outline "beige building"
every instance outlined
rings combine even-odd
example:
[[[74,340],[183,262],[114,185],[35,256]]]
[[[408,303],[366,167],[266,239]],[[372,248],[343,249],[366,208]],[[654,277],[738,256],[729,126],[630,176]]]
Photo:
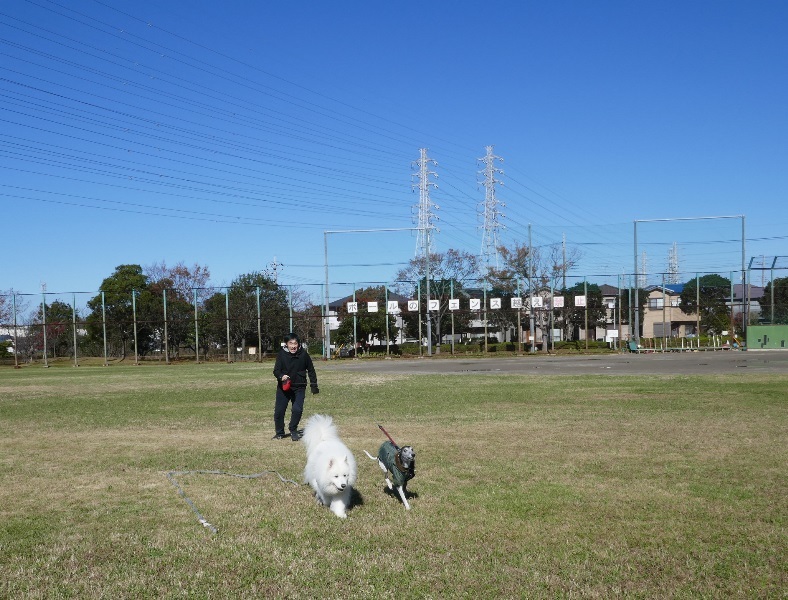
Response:
[[[684,337],[697,335],[698,318],[696,313],[688,314],[682,311],[680,307],[680,293],[667,287],[657,286],[651,286],[647,289],[648,299],[644,309],[642,329],[642,335],[646,338]]]

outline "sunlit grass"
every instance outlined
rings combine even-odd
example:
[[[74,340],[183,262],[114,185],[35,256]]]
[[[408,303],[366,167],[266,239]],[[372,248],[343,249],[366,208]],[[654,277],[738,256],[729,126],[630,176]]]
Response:
[[[318,364],[322,394],[307,397],[306,414],[331,413],[359,464],[358,503],[342,521],[314,503],[308,487],[282,482],[273,472],[254,479],[194,473],[177,477],[185,493],[220,533],[211,535],[166,478],[167,472],[213,470],[249,475],[272,471],[300,483],[305,450],[289,440],[272,442],[273,380],[269,364],[0,369],[0,597],[331,597],[335,598],[548,597],[783,597],[786,587],[786,458],[786,376],[632,377],[541,377],[513,375],[348,375],[337,364]],[[381,471],[361,450],[373,453],[384,439],[376,424],[381,423],[400,444],[413,444],[418,454],[410,513],[384,489]]]

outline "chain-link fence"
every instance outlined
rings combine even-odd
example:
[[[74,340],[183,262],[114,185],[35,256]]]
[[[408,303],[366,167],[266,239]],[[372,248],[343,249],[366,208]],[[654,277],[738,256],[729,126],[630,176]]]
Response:
[[[196,288],[186,292],[150,287],[143,290],[28,294],[0,293],[0,358],[6,363],[71,359],[76,364],[84,358],[136,361],[261,361],[277,351],[286,332],[295,331],[313,354],[328,357],[409,351],[413,353],[489,351],[493,348],[517,352],[547,350],[569,345],[579,348],[600,345],[622,349],[631,340],[657,349],[742,343],[748,325],[788,325],[788,277],[779,261],[766,268],[754,265],[745,284],[735,282],[740,272],[726,277],[716,274],[655,274],[636,288],[634,275],[568,276],[544,282],[526,278],[399,281],[384,283],[331,283],[329,298],[324,285]]]
[[[302,302],[286,288],[268,289],[258,288],[202,288],[192,290],[191,299],[173,290],[134,290],[127,292],[70,293],[12,294],[0,295],[2,318],[0,322],[0,341],[16,363],[70,357],[77,365],[80,358],[93,357],[103,358],[106,364],[111,360],[150,361],[192,360],[196,362],[220,360],[230,362],[259,360],[278,350],[285,333],[296,331],[311,351],[322,353],[323,317],[321,307]]]

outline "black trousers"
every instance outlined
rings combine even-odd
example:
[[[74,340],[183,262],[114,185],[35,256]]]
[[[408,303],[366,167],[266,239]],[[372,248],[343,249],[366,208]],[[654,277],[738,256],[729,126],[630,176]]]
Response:
[[[284,418],[288,404],[292,402],[291,416],[288,428],[291,433],[297,430],[302,414],[304,405],[306,390],[305,388],[291,389],[287,391],[282,390],[281,387],[277,387],[274,414],[275,433],[284,435]]]

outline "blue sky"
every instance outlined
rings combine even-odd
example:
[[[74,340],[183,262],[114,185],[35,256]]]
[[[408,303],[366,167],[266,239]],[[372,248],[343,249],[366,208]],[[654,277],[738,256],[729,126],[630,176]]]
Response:
[[[530,223],[533,244],[546,250],[565,239],[582,257],[571,275],[615,283],[617,274],[634,272],[633,220],[739,215],[746,216],[746,258],[788,255],[788,40],[788,3],[774,1],[630,2],[469,2],[424,3],[98,0],[8,0],[0,6],[0,192],[5,250],[0,271],[0,290],[95,291],[120,263],[207,265],[213,285],[228,285],[237,275],[277,265],[278,281],[316,293],[324,279],[324,230],[414,228],[413,162],[426,147],[439,184],[430,194],[438,216],[435,250],[460,249],[479,254],[482,244],[480,162],[489,144],[500,158],[501,243],[527,243]],[[737,219],[644,223],[638,226],[639,252],[647,253],[647,269],[653,282],[667,269],[669,247],[677,244],[680,272],[730,272],[741,268],[741,222]],[[329,275],[332,282],[386,282],[414,256],[417,239],[412,232],[328,234]]]

